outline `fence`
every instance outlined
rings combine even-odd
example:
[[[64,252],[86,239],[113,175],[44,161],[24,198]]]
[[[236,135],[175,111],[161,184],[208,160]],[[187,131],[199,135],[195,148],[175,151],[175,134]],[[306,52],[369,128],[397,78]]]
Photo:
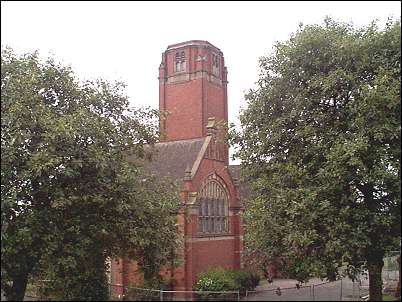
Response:
[[[242,293],[238,291],[179,291],[161,290],[132,287],[124,287],[121,285],[115,285],[109,284],[110,300],[115,301],[186,301],[190,300],[197,301],[288,301],[319,301],[323,300],[330,301],[361,301],[363,297],[368,295],[368,287],[365,281],[355,282],[343,279],[332,282],[324,282],[307,286],[289,287],[285,287],[265,290],[249,291]],[[43,296],[36,296],[27,295],[25,300],[45,300]]]
[[[367,299],[368,295],[369,282],[367,272],[359,275],[358,280],[354,281],[347,278],[331,282],[324,282],[302,286],[296,286],[292,287],[280,286],[263,290],[247,291],[243,293],[236,291],[217,292],[197,291],[176,291],[130,287],[124,287],[118,284],[109,284],[109,294],[110,300],[119,301],[126,300],[149,301],[185,301],[189,300],[202,301],[237,301],[241,300],[246,301],[350,301],[361,301]],[[393,286],[398,281],[399,275],[399,269],[395,258],[400,255],[399,251],[391,253],[384,258],[384,266],[382,274],[384,286]],[[35,287],[30,291],[28,291],[24,300],[51,300],[47,286],[51,280],[39,280]],[[275,280],[274,284],[279,281]]]
[[[118,284],[116,285],[109,284],[110,296],[110,300],[116,301],[120,301],[124,300],[129,301],[168,301],[186,301],[190,300],[201,301],[240,301],[240,291],[184,291],[162,290],[140,288],[123,286]]]
[[[366,275],[362,274],[357,281],[353,281],[347,278],[334,281],[322,282],[304,286],[286,287],[278,287],[269,289],[246,291],[242,293],[238,291],[215,292],[199,291],[176,291],[149,289],[130,287],[124,287],[121,285],[110,285],[110,294],[111,300],[120,301],[125,300],[148,301],[152,300],[167,301],[187,301],[189,300],[198,301],[277,301],[360,301],[365,300],[368,296],[368,280]]]
[[[190,300],[197,301],[323,301],[360,301],[365,300],[368,296],[368,279],[366,275],[362,274],[358,280],[354,282],[346,278],[331,282],[323,282],[304,286],[286,287],[278,287],[269,289],[248,291],[242,293],[239,291],[180,291],[162,290],[133,287],[127,287],[117,284],[109,284],[109,296],[111,301],[186,301]],[[36,291],[38,296],[27,295],[25,300],[51,300],[51,298],[42,295],[43,291],[40,289]],[[275,280],[274,284],[281,281]]]
[[[244,300],[249,301],[323,301],[321,300],[330,301],[357,301],[361,300],[361,295],[363,292],[359,285],[359,282],[353,282],[348,279],[340,279],[340,280],[329,282],[324,282],[303,286],[288,287],[283,288],[279,287],[275,289],[247,291]]]
[[[247,291],[244,300],[249,301],[323,301],[361,301],[368,300],[369,292],[369,282],[367,272],[366,272],[359,275],[357,280],[353,281],[348,278],[341,279],[336,281],[318,283],[304,286],[290,287],[280,287],[262,290]],[[385,293],[394,295],[399,275],[398,271],[390,270],[389,271],[385,270],[383,273],[383,293]]]
[[[301,286],[299,287],[292,287],[284,288],[278,287],[275,289],[260,290],[246,291],[246,294],[244,300],[249,301],[281,301],[285,300],[306,301],[310,301],[314,295],[314,288],[310,286]]]

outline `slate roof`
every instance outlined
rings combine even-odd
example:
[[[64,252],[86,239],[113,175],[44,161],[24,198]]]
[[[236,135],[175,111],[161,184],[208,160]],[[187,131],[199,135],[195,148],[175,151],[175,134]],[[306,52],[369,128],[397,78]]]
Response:
[[[240,165],[229,165],[229,172],[233,179],[237,179],[240,180]]]
[[[155,174],[161,177],[165,177],[166,176],[171,177],[176,180],[180,180],[184,177],[186,169],[191,169],[196,161],[197,157],[200,152],[206,138],[199,138],[157,143],[154,148],[148,147],[148,152],[151,148],[153,155],[151,161],[146,161],[143,163],[145,168]]]
[[[239,183],[239,189],[240,199],[243,200],[251,196],[251,189],[249,185],[242,175],[241,174],[241,165],[229,165],[229,172],[232,177],[232,179],[237,179]]]

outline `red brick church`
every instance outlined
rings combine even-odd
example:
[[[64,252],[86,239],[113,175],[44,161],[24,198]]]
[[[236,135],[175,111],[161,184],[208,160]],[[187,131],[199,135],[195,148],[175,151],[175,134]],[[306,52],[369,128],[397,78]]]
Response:
[[[162,61],[159,68],[159,104],[160,110],[168,112],[167,116],[159,122],[164,135],[160,143],[156,144],[157,153],[153,160],[147,164],[147,168],[161,176],[169,176],[181,183],[181,198],[186,208],[179,216],[179,221],[182,231],[184,245],[182,265],[171,272],[175,281],[175,290],[191,290],[197,279],[197,275],[211,267],[241,268],[242,237],[241,220],[239,214],[241,207],[238,183],[238,166],[229,166],[228,148],[221,140],[223,134],[218,125],[228,122],[227,83],[227,70],[225,66],[223,54],[218,48],[206,41],[193,40],[186,42],[170,45],[162,55]],[[112,262],[111,275],[111,283],[128,286],[136,281],[137,269],[136,264],[125,259]]]

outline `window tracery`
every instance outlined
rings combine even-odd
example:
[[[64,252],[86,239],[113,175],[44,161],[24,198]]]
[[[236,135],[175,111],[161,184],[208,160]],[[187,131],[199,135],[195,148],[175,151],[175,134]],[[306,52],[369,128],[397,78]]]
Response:
[[[224,188],[217,181],[213,180],[209,180],[204,186],[199,193],[199,205],[198,228],[198,233],[201,235],[207,235],[227,233],[229,231],[228,226],[228,201],[227,194]]]

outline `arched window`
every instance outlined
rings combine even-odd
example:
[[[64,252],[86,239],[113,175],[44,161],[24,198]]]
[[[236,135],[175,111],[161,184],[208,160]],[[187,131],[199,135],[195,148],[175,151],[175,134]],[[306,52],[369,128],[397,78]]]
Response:
[[[220,67],[220,60],[218,55],[214,54],[212,54],[212,72],[216,75],[220,74],[219,73]]]
[[[181,53],[177,52],[175,58],[175,71],[180,71],[180,67],[181,69],[180,64],[181,66],[180,58],[180,54]]]
[[[226,233],[229,231],[228,226],[228,200],[227,195],[225,190],[217,181],[211,180],[206,183],[199,193],[199,203],[198,232],[200,235],[219,234]]]
[[[186,52],[182,51],[180,52],[176,52],[175,57],[175,72],[185,71],[186,68],[185,53]]]
[[[186,69],[186,67],[185,54],[183,50],[181,53],[180,59],[181,57],[181,71],[185,71]]]

